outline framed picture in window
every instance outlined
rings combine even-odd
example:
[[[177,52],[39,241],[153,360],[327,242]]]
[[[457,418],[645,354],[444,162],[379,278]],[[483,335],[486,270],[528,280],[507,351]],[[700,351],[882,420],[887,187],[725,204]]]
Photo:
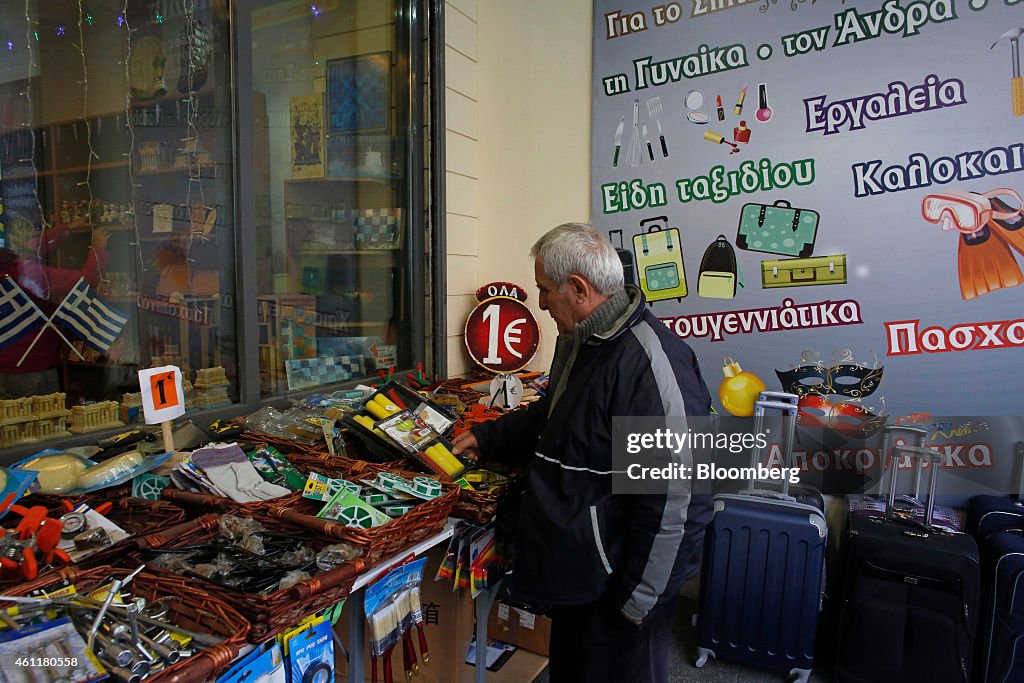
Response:
[[[391,52],[378,52],[327,61],[327,89],[328,133],[375,132],[388,132],[390,125],[390,86]]]

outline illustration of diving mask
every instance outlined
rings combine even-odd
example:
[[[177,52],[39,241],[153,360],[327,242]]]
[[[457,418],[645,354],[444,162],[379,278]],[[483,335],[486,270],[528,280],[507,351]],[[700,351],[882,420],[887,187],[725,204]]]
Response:
[[[1008,188],[998,188],[982,194],[955,190],[949,190],[942,193],[926,195],[922,201],[922,216],[931,223],[941,223],[944,231],[956,230],[966,233],[973,233],[979,230],[992,218],[1004,220],[1011,219],[1019,213],[1024,205],[1024,201],[1016,191]],[[1011,211],[997,211],[992,208],[990,198],[1008,196],[1015,198],[1018,208]]]

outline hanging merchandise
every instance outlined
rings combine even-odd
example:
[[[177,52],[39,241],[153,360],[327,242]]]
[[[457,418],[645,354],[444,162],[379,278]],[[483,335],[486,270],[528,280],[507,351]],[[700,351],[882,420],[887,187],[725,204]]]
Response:
[[[426,663],[429,659],[424,635],[420,627],[422,616],[418,588],[422,582],[423,568],[427,559],[419,559],[392,569],[379,580],[367,587],[365,597],[365,610],[370,640],[372,682],[378,683],[378,659],[383,659],[383,683],[394,683],[391,664],[391,653],[401,640],[406,680],[410,680],[418,665],[411,629],[415,626],[420,635],[420,658]]]

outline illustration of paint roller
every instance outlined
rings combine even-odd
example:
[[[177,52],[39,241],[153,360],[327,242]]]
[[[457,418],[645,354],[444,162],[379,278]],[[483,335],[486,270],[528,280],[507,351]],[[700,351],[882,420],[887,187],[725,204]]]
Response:
[[[1024,116],[1024,80],[1021,75],[1019,41],[1024,32],[1024,27],[1007,30],[989,49],[994,49],[1003,39],[1008,40],[1011,46],[1012,74],[1011,85],[1013,116]]]
[[[457,459],[445,445],[439,441],[420,452],[420,456],[426,465],[436,472],[445,474],[453,480],[465,470],[465,465]]]

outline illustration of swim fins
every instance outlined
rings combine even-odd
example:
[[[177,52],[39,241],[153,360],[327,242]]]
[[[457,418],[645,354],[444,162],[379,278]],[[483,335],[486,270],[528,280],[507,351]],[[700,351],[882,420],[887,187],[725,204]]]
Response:
[[[1024,277],[1006,242],[993,236],[989,223],[973,233],[961,233],[958,245],[958,270],[962,299],[968,300],[1002,288],[1014,287],[1024,282]]]
[[[993,210],[1005,214],[1012,214],[1012,217],[1004,218],[991,218],[988,224],[992,229],[994,233],[1020,254],[1024,255],[1024,212],[1011,206],[998,198],[994,197],[990,199]]]

